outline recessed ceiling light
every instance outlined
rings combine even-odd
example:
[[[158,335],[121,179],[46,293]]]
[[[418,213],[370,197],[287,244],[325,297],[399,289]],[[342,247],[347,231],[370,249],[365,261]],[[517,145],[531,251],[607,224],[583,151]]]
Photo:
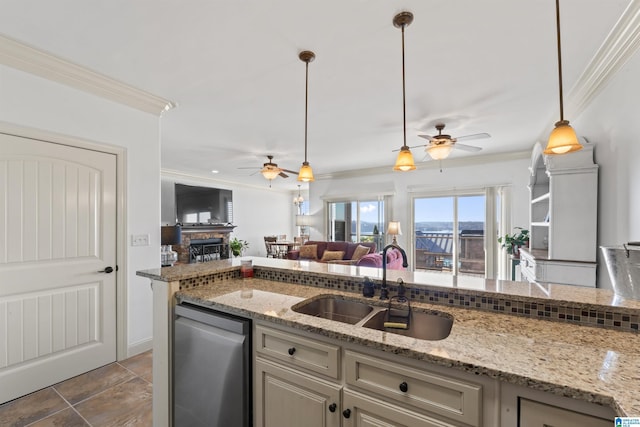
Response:
[[[213,174],[217,174],[220,172],[217,170],[211,170],[211,173]]]

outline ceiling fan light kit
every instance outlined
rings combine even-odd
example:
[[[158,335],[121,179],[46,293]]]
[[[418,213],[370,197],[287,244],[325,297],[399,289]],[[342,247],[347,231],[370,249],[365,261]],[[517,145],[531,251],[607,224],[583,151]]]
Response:
[[[402,37],[402,81],[403,103],[403,144],[397,157],[393,170],[398,171],[408,171],[415,170],[416,168],[412,153],[407,145],[406,138],[406,106],[405,83],[405,60],[404,37],[404,33],[405,27],[411,24],[413,20],[413,13],[406,11],[398,14],[394,17],[393,22],[394,26],[401,29]]]
[[[305,149],[305,154],[304,161],[298,173],[298,181],[305,182],[313,182],[314,178],[312,169],[307,159],[307,134],[308,112],[308,73],[309,63],[315,59],[315,54],[310,51],[302,51],[299,55],[299,59],[305,62],[306,73],[305,76],[305,135],[304,139]]]
[[[447,158],[453,149],[453,145],[445,143],[444,144],[427,146],[426,150],[430,157],[435,160],[441,160]]]
[[[554,130],[551,132],[544,154],[563,154],[579,150],[583,148],[578,139],[574,129],[570,126],[569,121],[564,119],[563,102],[562,62],[561,55],[560,11],[559,10],[559,0],[556,0],[556,21],[557,43],[558,70],[559,84],[560,121],[556,122]]]

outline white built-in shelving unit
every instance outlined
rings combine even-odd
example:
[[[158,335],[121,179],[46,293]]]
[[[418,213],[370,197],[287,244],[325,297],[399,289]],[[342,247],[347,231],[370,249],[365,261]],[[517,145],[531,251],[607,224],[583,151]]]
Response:
[[[534,146],[531,159],[529,188],[530,192],[530,246],[521,250],[521,268],[523,279],[534,282],[550,282],[595,287],[596,276],[597,238],[597,203],[598,165],[594,163],[593,145],[583,140],[583,149],[569,154],[548,156],[543,154],[542,146],[538,143]]]

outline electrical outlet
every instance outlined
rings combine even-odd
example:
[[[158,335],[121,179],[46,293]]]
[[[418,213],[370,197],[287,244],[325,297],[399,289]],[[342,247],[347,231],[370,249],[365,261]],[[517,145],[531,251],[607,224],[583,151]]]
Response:
[[[149,246],[150,239],[150,235],[148,234],[141,234],[139,235],[132,235],[131,246]]]

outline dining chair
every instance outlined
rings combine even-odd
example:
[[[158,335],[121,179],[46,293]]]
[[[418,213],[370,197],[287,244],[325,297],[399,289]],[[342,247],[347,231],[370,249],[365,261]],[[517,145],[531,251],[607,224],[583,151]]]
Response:
[[[271,257],[274,258],[278,257],[277,251],[277,247],[271,243],[275,243],[277,240],[277,236],[264,236],[265,245],[267,257]]]

